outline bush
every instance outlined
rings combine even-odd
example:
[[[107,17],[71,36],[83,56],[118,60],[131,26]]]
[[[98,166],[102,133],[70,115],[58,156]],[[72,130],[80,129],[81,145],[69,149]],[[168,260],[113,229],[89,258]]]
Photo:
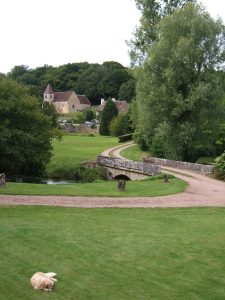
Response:
[[[215,158],[206,156],[198,158],[199,159],[195,162],[199,164],[209,165],[213,164],[215,160]]]
[[[93,121],[91,120],[95,119],[95,114],[93,110],[92,109],[88,109],[84,111],[84,116],[85,114],[86,121]]]
[[[119,142],[123,142],[132,140],[132,135],[134,134],[130,133],[129,134],[123,135],[118,137],[119,141]]]
[[[119,136],[127,134],[131,132],[132,131],[130,123],[129,114],[130,113],[123,113],[114,118],[111,122],[109,127],[110,135],[113,136]]]
[[[72,166],[68,165],[65,165],[60,168],[54,169],[50,172],[48,174],[49,178],[54,179],[61,179],[77,181],[92,182],[96,180],[106,180],[107,178],[107,171],[104,167],[97,166],[94,168],[86,168],[82,165],[76,165]]]
[[[225,151],[223,154],[215,159],[215,173],[216,177],[220,179],[225,180]]]

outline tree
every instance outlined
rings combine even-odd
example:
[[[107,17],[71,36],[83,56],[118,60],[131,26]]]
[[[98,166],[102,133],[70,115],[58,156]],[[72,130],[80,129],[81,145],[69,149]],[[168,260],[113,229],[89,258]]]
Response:
[[[131,125],[130,117],[130,113],[128,111],[127,113],[123,113],[117,116],[113,119],[112,120],[109,127],[110,135],[113,136],[118,136],[130,133],[132,132]]]
[[[52,132],[52,127],[51,120],[42,111],[38,99],[29,95],[26,88],[14,81],[7,79],[1,79],[0,82],[0,144],[0,170],[8,175],[29,175],[36,176],[43,175],[45,168],[51,157],[51,152],[52,148],[51,144]]]
[[[140,10],[142,15],[140,21],[140,25],[135,31],[132,39],[127,43],[130,48],[130,55],[131,61],[133,66],[137,64],[142,64],[146,58],[149,48],[157,38],[157,25],[161,19],[168,15],[171,15],[175,9],[183,7],[188,3],[195,3],[197,0],[169,0],[171,1],[165,0],[135,0],[137,8]]]
[[[158,26],[157,40],[151,48],[143,68],[138,71],[137,78],[137,95],[138,127],[135,133],[154,155],[175,159],[183,159],[194,160],[203,151],[211,152],[211,147],[216,140],[220,131],[220,122],[223,111],[221,98],[224,90],[222,85],[221,76],[217,70],[224,62],[225,54],[224,50],[225,42],[224,26],[220,20],[215,21],[200,6],[190,4],[185,7],[174,12],[172,16],[168,16],[161,20]]]
[[[100,135],[106,135],[104,136],[110,135],[109,129],[110,123],[118,114],[118,110],[115,104],[115,102],[110,99],[108,99],[103,110],[101,118],[99,131]]]
[[[46,101],[44,103],[43,101],[42,108],[45,115],[49,116],[52,124],[52,127],[55,128],[57,127],[57,122],[58,114],[56,110],[54,105],[53,104]]]
[[[135,97],[135,93],[136,83],[134,79],[132,78],[125,82],[120,86],[119,93],[119,98],[120,100],[124,100],[128,102],[132,102],[130,101]]]

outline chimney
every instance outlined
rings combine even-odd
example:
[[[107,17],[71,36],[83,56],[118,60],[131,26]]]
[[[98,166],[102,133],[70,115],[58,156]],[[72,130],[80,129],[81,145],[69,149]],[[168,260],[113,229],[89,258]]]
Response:
[[[101,98],[101,106],[104,102],[104,98]]]

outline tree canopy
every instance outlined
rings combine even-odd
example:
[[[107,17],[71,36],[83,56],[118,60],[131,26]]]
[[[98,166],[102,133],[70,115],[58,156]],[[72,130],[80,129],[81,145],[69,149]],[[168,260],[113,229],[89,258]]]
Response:
[[[224,116],[224,107],[221,100],[224,93],[223,81],[218,70],[224,62],[225,57],[224,28],[221,20],[214,21],[210,16],[201,6],[190,4],[183,8],[176,10],[173,14],[162,19],[159,23],[157,29],[157,39],[151,47],[143,68],[140,68],[137,74],[137,94],[138,128],[136,132],[137,140],[143,144],[155,155],[175,159],[183,159],[194,160],[199,154],[212,154],[217,139],[221,131],[221,121]]]
[[[72,63],[63,65],[58,67],[54,67],[46,65],[35,69],[31,69],[27,66],[22,65],[20,66],[15,66],[7,75],[7,77],[27,86],[32,94],[42,99],[44,90],[48,83],[51,84],[55,91],[64,91],[73,90],[78,94],[85,94],[90,100],[93,105],[99,104],[101,98],[113,97],[118,99],[121,86],[133,79],[132,75],[129,69],[126,68],[117,62],[109,61],[102,64],[90,64],[86,62],[80,63]],[[126,96],[126,100],[130,101],[134,95],[134,87],[129,92],[121,94]]]
[[[135,0],[137,7],[141,12],[140,26],[136,28],[136,29],[131,40],[127,42],[129,46],[130,50],[130,54],[132,65],[141,64],[143,63],[147,55],[149,48],[157,38],[157,25],[161,19],[168,15],[172,14],[175,9],[184,7],[188,3],[195,3],[197,0],[169,0],[171,1],[165,0]]]
[[[52,147],[51,145],[52,127],[52,120],[42,112],[38,99],[29,95],[28,90],[13,80],[5,79],[0,79],[0,146],[0,170],[8,175],[26,175],[38,176],[44,173],[46,164],[50,161]]]

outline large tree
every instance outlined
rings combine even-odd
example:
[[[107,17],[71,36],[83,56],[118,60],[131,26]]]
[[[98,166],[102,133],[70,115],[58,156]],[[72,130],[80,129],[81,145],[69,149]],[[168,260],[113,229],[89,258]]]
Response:
[[[115,104],[115,102],[110,99],[107,100],[102,113],[101,116],[99,132],[101,136],[102,135],[106,136],[110,135],[110,132],[109,127],[111,122],[118,114],[118,110]]]
[[[130,50],[130,54],[131,60],[132,65],[142,64],[147,55],[149,48],[157,38],[157,25],[162,18],[168,15],[171,15],[175,9],[183,7],[188,3],[194,3],[197,1],[195,0],[140,0],[135,0],[137,8],[140,10],[141,14],[140,25],[136,29],[131,40],[127,42],[129,46]]]
[[[0,171],[6,173],[6,175],[29,175],[36,176],[44,174],[46,164],[50,161],[52,147],[51,145],[52,127],[52,121],[42,111],[38,99],[29,95],[27,89],[13,80],[5,79],[0,79],[0,136]]]
[[[189,159],[194,160],[202,151],[209,155],[220,131],[220,121],[223,111],[220,99],[224,91],[220,74],[217,70],[223,65],[225,56],[224,27],[221,20],[214,21],[204,9],[197,5],[189,4],[185,8],[176,10],[172,16],[165,17],[158,25],[157,40],[151,48],[143,68],[139,70],[137,77],[137,92],[138,128],[136,132],[137,140],[143,144],[155,155],[175,159]]]

